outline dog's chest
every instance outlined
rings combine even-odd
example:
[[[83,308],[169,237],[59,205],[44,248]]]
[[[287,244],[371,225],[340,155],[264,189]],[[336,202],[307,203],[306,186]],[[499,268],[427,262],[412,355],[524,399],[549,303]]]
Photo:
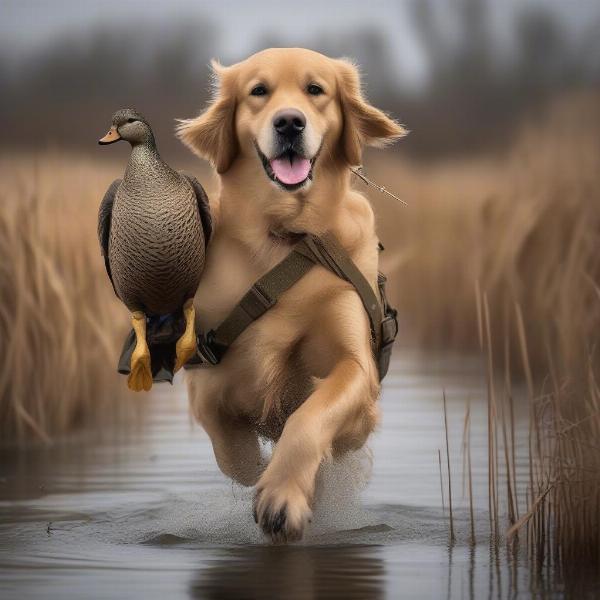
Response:
[[[266,245],[265,248],[249,249],[226,238],[217,235],[209,248],[204,273],[196,294],[196,304],[199,324],[204,331],[216,328],[227,316],[256,281],[285,257],[291,248],[283,246],[272,246]]]
[[[312,381],[301,360],[301,333],[311,312],[303,310],[309,302],[304,279],[311,279],[315,274],[310,273],[285,293],[274,306],[247,327],[229,349],[220,365],[207,376],[206,383],[215,384],[224,403],[238,414],[243,414],[264,436],[275,439],[279,436],[286,419],[309,394]],[[251,253],[242,252],[234,245],[213,240],[214,245],[209,249],[208,256],[219,260],[208,261],[196,298],[197,313],[200,327],[204,332],[218,327],[252,285],[267,271],[283,259],[292,247],[280,246],[257,261]],[[198,373],[198,380],[203,380],[202,373]]]

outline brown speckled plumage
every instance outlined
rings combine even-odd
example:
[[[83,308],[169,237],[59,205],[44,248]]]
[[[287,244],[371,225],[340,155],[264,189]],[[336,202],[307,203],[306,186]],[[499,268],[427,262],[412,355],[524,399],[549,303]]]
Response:
[[[132,151],[123,180],[116,180],[107,193],[100,209],[99,220],[99,235],[108,271],[117,295],[131,311],[142,311],[148,316],[168,314],[180,310],[186,300],[193,297],[198,286],[205,260],[205,238],[200,206],[206,206],[206,197],[201,187],[193,178],[174,171],[159,157],[150,127],[140,115],[131,111],[119,111],[113,118],[113,126],[133,115],[140,118],[139,126],[147,128],[141,143],[132,143]]]

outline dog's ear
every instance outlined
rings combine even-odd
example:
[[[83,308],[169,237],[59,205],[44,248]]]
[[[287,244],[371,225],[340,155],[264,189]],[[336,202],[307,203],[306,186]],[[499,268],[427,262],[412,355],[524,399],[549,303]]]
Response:
[[[207,109],[197,117],[189,120],[181,120],[176,130],[177,135],[181,141],[199,156],[208,160],[214,165],[219,174],[227,171],[238,152],[238,144],[235,132],[235,111],[236,107],[235,86],[235,75],[233,67],[224,67],[213,59],[211,66],[215,82],[215,96]]]
[[[363,145],[376,146],[382,146],[404,136],[407,132],[404,127],[389,117],[385,113],[369,104],[362,94],[359,74],[357,68],[350,62],[344,59],[336,60],[338,85],[343,116],[343,128],[341,136],[342,148],[348,165],[355,166],[361,164],[361,154]]]

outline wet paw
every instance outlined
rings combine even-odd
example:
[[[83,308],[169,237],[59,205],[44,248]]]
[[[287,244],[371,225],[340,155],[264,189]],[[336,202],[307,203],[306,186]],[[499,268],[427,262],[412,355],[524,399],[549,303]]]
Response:
[[[301,540],[304,530],[312,515],[308,500],[300,488],[293,484],[288,483],[283,486],[273,490],[266,486],[258,486],[255,494],[253,512],[255,521],[261,528],[265,535],[269,535],[274,543],[283,543]]]
[[[128,388],[134,391],[148,391],[152,388],[153,379],[151,369],[151,362],[149,350],[147,348],[146,351],[138,353],[134,351],[131,360],[130,372],[128,378]]]

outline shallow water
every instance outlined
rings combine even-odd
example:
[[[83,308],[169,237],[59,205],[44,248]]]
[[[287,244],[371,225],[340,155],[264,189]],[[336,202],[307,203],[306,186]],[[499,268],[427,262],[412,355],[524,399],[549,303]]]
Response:
[[[369,448],[321,468],[314,519],[301,544],[273,547],[259,534],[251,515],[252,491],[232,484],[217,470],[208,438],[188,417],[184,385],[160,386],[149,402],[148,417],[136,430],[107,434],[91,442],[88,435],[28,451],[2,451],[0,469],[0,597],[5,598],[159,597],[230,598],[433,598],[446,597],[467,598],[528,596],[541,585],[528,569],[527,561],[489,545],[487,507],[487,422],[483,373],[480,362],[445,358],[420,357],[408,350],[398,350],[383,388],[381,426],[370,440]],[[442,508],[437,450],[445,447],[442,401],[443,388],[447,393],[457,543],[448,545],[448,511]],[[472,470],[478,544],[470,547],[468,507],[463,491],[461,447],[465,406],[470,398],[472,414]],[[517,477],[522,493],[526,482],[526,424],[523,407],[517,406]]]

